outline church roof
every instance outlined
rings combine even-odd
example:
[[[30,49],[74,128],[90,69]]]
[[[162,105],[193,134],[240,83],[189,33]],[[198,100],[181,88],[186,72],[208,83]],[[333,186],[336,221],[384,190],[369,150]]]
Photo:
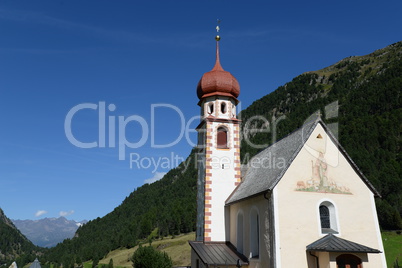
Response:
[[[41,268],[41,266],[37,258],[36,258],[32,264],[31,263],[30,268]]]
[[[314,251],[335,252],[339,252],[360,253],[381,253],[381,251],[360,244],[344,239],[338,237],[332,234],[328,234],[322,238],[312,243],[306,247],[307,251]]]
[[[235,247],[229,242],[211,242],[205,243],[201,241],[190,241],[189,243],[192,248],[203,262],[208,265],[230,265],[232,266],[237,264],[239,259],[243,264],[248,262],[247,258],[243,255],[236,251]]]
[[[253,157],[249,162],[247,170],[242,174],[242,181],[226,201],[226,204],[230,204],[271,191],[281,179],[297,155],[300,151],[311,134],[318,124],[322,126],[328,135],[348,161],[360,177],[376,196],[381,196],[374,187],[362,173],[333,135],[325,124],[318,118],[303,125],[302,127],[286,137],[278,141]]]

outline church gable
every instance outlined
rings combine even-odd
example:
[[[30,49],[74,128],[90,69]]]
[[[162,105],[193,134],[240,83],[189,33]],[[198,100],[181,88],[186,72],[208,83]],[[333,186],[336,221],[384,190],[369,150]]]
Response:
[[[367,188],[362,184],[361,179],[347,160],[347,156],[343,155],[337,143],[334,142],[321,124],[317,124],[315,128],[312,132],[295,159],[289,171],[294,169],[296,173],[289,178],[292,182],[294,191],[318,193],[327,193],[352,195],[354,189],[362,187]]]
[[[349,176],[339,167],[339,175],[343,178],[338,179],[334,177],[335,173],[331,174],[332,167],[338,167],[341,158],[344,164],[349,167],[348,171],[354,171],[361,181],[377,196],[380,195],[367,179],[361,172],[329,130],[325,124],[318,119],[304,125],[298,130],[259,153],[250,160],[247,167],[244,171],[242,183],[238,187],[227,200],[227,204],[237,202],[247,198],[273,190],[276,185],[280,182],[299,154],[305,154],[310,160],[298,165],[298,176],[294,177],[293,190],[297,191],[330,193],[343,194],[352,194],[346,181],[342,185],[342,181]]]
[[[380,195],[358,168],[331,133],[323,123],[318,123],[311,132],[302,147],[293,161],[289,165],[288,171],[294,170],[296,172],[290,177],[293,191],[304,192],[332,194],[352,195],[370,189],[374,195]]]

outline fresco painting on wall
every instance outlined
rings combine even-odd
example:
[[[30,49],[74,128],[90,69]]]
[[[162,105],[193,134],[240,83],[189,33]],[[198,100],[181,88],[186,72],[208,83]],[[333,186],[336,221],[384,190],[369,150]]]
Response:
[[[348,194],[352,194],[349,188],[342,184],[331,179],[328,174],[328,165],[325,159],[324,154],[320,152],[318,157],[314,163],[313,159],[311,162],[312,170],[312,175],[310,179],[303,181],[297,181],[296,189],[294,190],[299,191],[312,192],[325,193]]]

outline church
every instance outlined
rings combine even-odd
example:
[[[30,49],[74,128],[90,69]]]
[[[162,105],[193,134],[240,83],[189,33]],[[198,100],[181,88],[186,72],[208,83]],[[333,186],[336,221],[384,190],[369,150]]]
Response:
[[[319,116],[251,158],[246,166],[241,166],[240,155],[240,121],[237,117],[236,107],[239,101],[240,87],[238,81],[231,73],[224,71],[220,63],[219,48],[220,37],[216,35],[216,61],[213,69],[203,75],[197,86],[197,93],[201,110],[201,121],[197,128],[198,134],[198,149],[197,210],[196,241],[189,241],[191,248],[191,268],[209,267],[291,268],[386,268],[386,263],[374,198],[379,197],[379,193],[362,173]]]

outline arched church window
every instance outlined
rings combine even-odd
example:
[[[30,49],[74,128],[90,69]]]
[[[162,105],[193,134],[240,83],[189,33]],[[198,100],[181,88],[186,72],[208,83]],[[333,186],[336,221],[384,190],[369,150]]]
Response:
[[[222,149],[228,148],[228,144],[227,143],[228,139],[227,135],[228,137],[227,129],[223,127],[219,127],[217,130],[217,148]]]
[[[227,112],[227,106],[225,102],[221,102],[221,113],[224,114]]]
[[[237,218],[237,251],[241,253],[243,253],[243,213],[239,212]]]
[[[334,205],[330,202],[329,201],[325,201],[320,204],[319,208],[319,212],[321,229],[321,233],[325,234],[329,233],[333,233],[337,234],[338,232],[338,228],[337,224],[336,213]]]
[[[253,258],[258,258],[259,256],[259,217],[258,213],[256,209],[252,209],[250,215],[250,257]]]
[[[330,228],[330,219],[329,210],[327,206],[323,205],[322,204],[319,208],[320,216],[321,228]]]

